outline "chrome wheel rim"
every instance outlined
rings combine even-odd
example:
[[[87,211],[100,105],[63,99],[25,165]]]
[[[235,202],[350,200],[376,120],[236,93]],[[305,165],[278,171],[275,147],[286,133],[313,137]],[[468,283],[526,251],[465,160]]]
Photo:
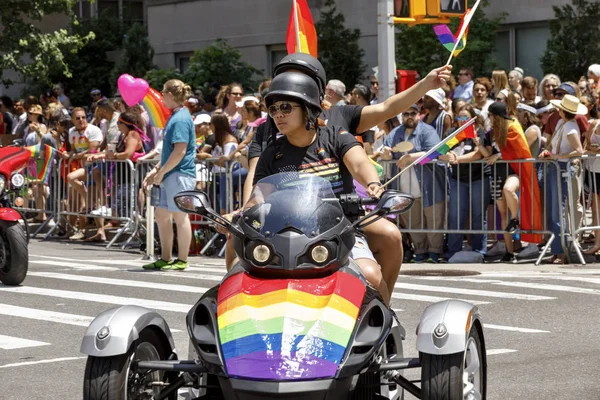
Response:
[[[148,383],[161,380],[161,376],[160,371],[153,371],[148,374],[146,370],[131,369],[133,360],[140,361],[160,360],[160,356],[157,349],[151,343],[143,342],[137,346],[135,352],[130,357],[128,361],[125,386],[125,398],[134,400],[150,399],[160,392],[158,388],[154,389],[148,386]]]
[[[463,400],[482,400],[482,366],[480,354],[480,350],[476,341],[473,337],[469,337],[464,355],[463,366]]]

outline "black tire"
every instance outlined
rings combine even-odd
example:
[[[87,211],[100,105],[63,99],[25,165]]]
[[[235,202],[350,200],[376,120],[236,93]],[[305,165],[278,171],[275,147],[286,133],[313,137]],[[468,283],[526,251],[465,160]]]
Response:
[[[26,276],[28,268],[28,245],[25,231],[18,222],[12,222],[0,221],[0,252],[4,253],[0,255],[0,281],[6,285],[16,286],[21,284],[24,280]]]
[[[464,400],[463,391],[464,385],[463,378],[463,374],[465,366],[465,359],[468,355],[468,351],[449,355],[433,355],[421,353],[421,388],[423,400]],[[481,399],[486,399],[486,381],[485,348],[482,344],[480,329],[476,326],[472,326],[467,341],[473,340],[473,343],[477,350],[478,359],[480,368],[479,383]]]
[[[169,355],[168,347],[158,335],[151,329],[146,329],[141,332],[139,339],[133,343],[127,354],[109,357],[98,357],[88,356],[84,378],[83,400],[125,400],[144,399],[148,397],[141,397],[127,393],[132,389],[126,387],[129,377],[133,374],[130,370],[131,361],[137,357],[136,351],[142,348],[149,351],[154,352],[154,357],[144,357],[149,359],[165,360]],[[164,379],[165,373],[159,371],[148,374],[149,379],[157,378],[160,380]],[[169,397],[170,400],[176,400],[176,394]]]

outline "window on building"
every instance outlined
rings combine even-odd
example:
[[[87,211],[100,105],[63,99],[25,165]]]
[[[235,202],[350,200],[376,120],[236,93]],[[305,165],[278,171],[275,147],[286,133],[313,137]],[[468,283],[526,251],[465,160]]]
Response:
[[[187,52],[183,53],[176,53],[175,56],[175,62],[177,67],[181,73],[184,73],[188,68],[190,63],[190,59],[193,53],[191,52]]]
[[[521,28],[516,29],[516,38],[515,43],[516,49],[516,65],[520,67],[525,71],[525,75],[530,75],[535,77],[539,80],[544,77],[540,61],[546,49],[546,44],[550,35],[549,28],[546,26],[535,27]]]
[[[282,44],[283,45],[278,45],[270,46],[270,63],[269,76],[272,72],[274,66],[284,57],[288,54],[286,46]]]
[[[511,70],[510,62],[511,58],[510,37],[510,30],[497,32],[496,41],[496,52],[495,57],[497,65],[497,68],[502,69],[507,71]]]
[[[92,2],[88,0],[78,0],[74,8],[75,14],[81,19],[85,19],[93,17],[99,14],[104,13],[115,18],[121,17],[124,21],[129,23],[138,22],[144,23],[144,5],[143,0],[96,0]]]

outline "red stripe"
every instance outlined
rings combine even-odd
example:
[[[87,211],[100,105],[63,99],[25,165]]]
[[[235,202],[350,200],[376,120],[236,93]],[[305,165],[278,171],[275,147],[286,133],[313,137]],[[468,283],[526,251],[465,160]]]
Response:
[[[328,277],[317,279],[266,279],[253,277],[243,272],[232,276],[225,280],[221,285],[218,292],[218,302],[219,304],[240,293],[244,293],[250,295],[259,295],[285,289],[291,289],[305,292],[316,296],[336,294],[344,298],[359,308],[362,304],[363,297],[366,289],[360,279],[346,273],[341,272],[337,272]]]

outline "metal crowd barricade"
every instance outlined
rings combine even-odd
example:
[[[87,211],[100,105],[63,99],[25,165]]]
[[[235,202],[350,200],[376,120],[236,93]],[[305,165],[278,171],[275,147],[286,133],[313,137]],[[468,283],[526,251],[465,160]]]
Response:
[[[52,222],[57,223],[57,204],[55,195],[60,189],[59,175],[56,167],[53,168],[47,185],[37,178],[36,169],[32,163],[37,163],[39,168],[38,160],[32,159],[29,166],[20,171],[23,175],[25,179],[25,183],[19,191],[11,193],[10,200],[10,204],[23,215],[25,219],[33,218],[34,220],[45,215],[45,219],[31,236],[34,238]],[[22,201],[22,205],[16,204]]]
[[[71,173],[79,171],[81,179],[75,179],[70,182],[63,182],[65,189],[57,200],[58,220],[65,218],[71,226],[75,226],[75,220],[79,218],[79,230],[87,228],[87,218],[93,218],[100,225],[101,219],[125,223],[119,229],[111,241],[107,244],[106,248],[112,247],[123,234],[129,233],[129,237],[120,248],[125,248],[131,241],[138,231],[137,214],[137,195],[140,184],[138,171],[130,160],[114,160],[87,162],[82,163],[72,160],[59,160],[57,171],[65,170]],[[92,213],[95,209],[99,213]]]
[[[414,167],[414,172],[406,173],[393,183],[391,187],[413,194],[418,198],[416,208],[397,218],[398,227],[403,233],[428,235],[439,234],[434,240],[443,248],[443,234],[491,234],[495,235],[506,234],[505,227],[500,224],[491,192],[492,180],[496,180],[510,164],[518,164],[519,174],[523,174],[524,165],[532,163],[534,175],[531,179],[531,185],[538,185],[538,172],[542,183],[556,185],[557,196],[561,196],[560,173],[556,183],[547,182],[547,168],[556,168],[560,171],[558,162],[532,159],[509,161],[499,160],[495,163],[496,168],[487,167],[487,160],[458,164],[451,166],[457,169],[457,177],[463,176],[463,179],[453,179],[449,165],[438,160]],[[542,230],[522,229],[523,221],[520,211],[522,196],[518,195],[518,214],[521,228],[516,234],[544,234],[548,239],[537,260],[536,265],[540,263],[554,240],[561,240],[561,246],[568,255],[565,233],[566,229],[561,220],[561,233],[558,239],[548,228],[547,208],[542,207]],[[462,204],[468,203],[465,209],[469,222],[464,229],[450,228],[449,223],[449,202],[460,210]],[[398,170],[395,165],[398,160],[382,161],[386,178],[393,177]],[[484,221],[477,221],[478,229],[473,227],[474,221],[469,217],[474,206],[480,207]],[[450,188],[459,186],[467,183],[467,198],[458,191]],[[545,191],[539,186],[540,201],[545,204]],[[478,184],[482,186],[476,197],[471,195]],[[484,223],[489,210],[492,216],[487,221],[487,228]],[[431,204],[426,207],[423,200],[426,196]],[[477,165],[481,166],[478,174],[472,171]],[[532,215],[528,225],[533,227],[534,215]],[[431,178],[418,180],[417,175],[430,177]],[[510,210],[506,210],[508,221],[511,216]],[[467,173],[460,175],[464,168],[468,169]],[[584,259],[578,251],[580,260]],[[508,171],[509,176],[514,174]],[[536,200],[532,197],[532,203]]]
[[[600,155],[585,155],[581,157],[571,159],[567,164],[567,171],[573,171],[573,175],[570,180],[568,186],[569,193],[567,202],[569,206],[568,209],[569,223],[568,227],[572,240],[572,244],[576,252],[580,253],[582,246],[580,242],[584,232],[589,231],[593,231],[596,238],[600,233],[600,206],[599,202],[600,198]]]

